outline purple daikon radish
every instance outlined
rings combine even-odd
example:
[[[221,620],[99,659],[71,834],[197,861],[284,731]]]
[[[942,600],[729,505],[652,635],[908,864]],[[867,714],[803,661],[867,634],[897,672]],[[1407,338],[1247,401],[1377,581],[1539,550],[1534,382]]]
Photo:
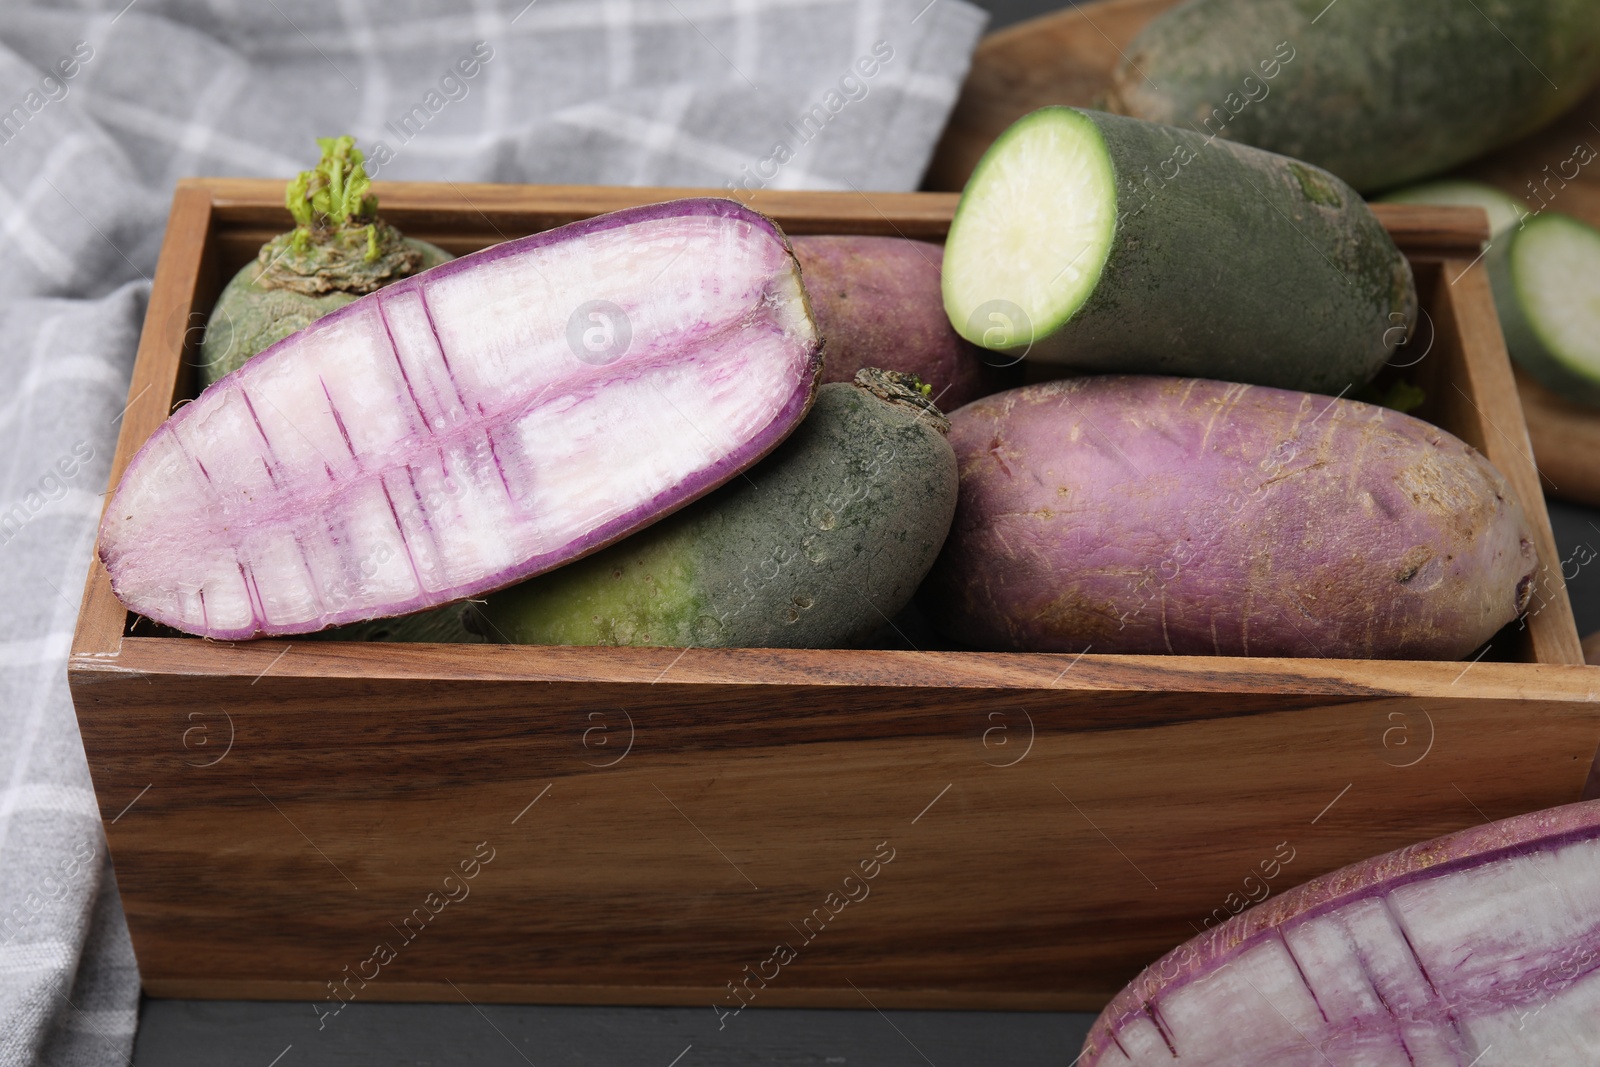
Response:
[[[821,345],[787,240],[772,221],[730,200],[694,199],[624,210],[483,250],[367,295],[283,340],[210,387],[156,430],[130,463],[101,523],[99,550],[117,595],[132,611],[193,634],[228,639],[309,632],[342,623],[407,613],[490,591],[571,561],[650,523],[724,483],[774,448],[801,422],[812,401],[821,364]]]
[[[1262,903],[1187,942],[1145,970],[1106,1007],[1089,1032],[1078,1066],[1157,1065],[1204,1067],[1592,1067],[1600,1062],[1600,800],[1528,814],[1462,831],[1343,868]]]

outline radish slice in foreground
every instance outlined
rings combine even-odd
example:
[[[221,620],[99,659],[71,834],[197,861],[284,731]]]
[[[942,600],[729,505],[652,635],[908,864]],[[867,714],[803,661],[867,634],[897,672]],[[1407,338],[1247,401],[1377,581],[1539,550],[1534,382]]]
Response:
[[[495,589],[567,562],[631,532],[717,487],[770,451],[802,420],[814,396],[822,349],[787,241],[772,221],[732,201],[702,198],[630,209],[487,249],[369,294],[282,341],[211,387],[161,426],[132,460],[101,522],[100,552],[117,595],[134,611],[190,633],[227,639],[311,632],[335,624],[410,612]]]
[[[1600,800],[1553,809],[1473,828],[1343,868],[1257,906],[1181,946],[1147,969],[1106,1007],[1088,1035],[1079,1067],[1180,1064],[1195,1067],[1435,1067],[1591,1067],[1600,1062]]]

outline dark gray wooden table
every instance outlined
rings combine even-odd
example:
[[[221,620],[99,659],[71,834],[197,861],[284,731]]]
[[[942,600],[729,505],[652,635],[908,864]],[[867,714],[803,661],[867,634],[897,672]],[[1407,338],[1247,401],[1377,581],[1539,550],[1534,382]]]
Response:
[[[644,1067],[721,1067],[735,1065],[874,1065],[878,1067],[1064,1067],[1076,1056],[1093,1016],[1076,1014],[921,1011],[750,1009],[720,1033],[711,1008],[542,1007],[453,1004],[350,1004],[335,1024],[320,1032],[308,1003],[149,1000],[144,1004],[134,1059],[135,1067],[305,1067],[472,1064],[478,1067],[629,1064]]]
[[[166,1000],[146,1000],[143,1004],[132,1067],[360,1067],[472,1064],[482,1067],[631,1064],[643,1067],[734,1067],[740,1065],[931,1067],[1067,1065],[1076,1057],[1092,1014],[998,1012],[751,1009],[721,1032],[710,1008],[547,1007],[456,1004],[350,1004],[335,1024],[321,1030],[310,1003]],[[1584,544],[1600,551],[1600,512],[1551,502],[1552,517],[1562,559]],[[1580,633],[1600,631],[1600,568],[1584,568],[1570,585]],[[1050,0],[987,0],[994,28],[1064,6]]]

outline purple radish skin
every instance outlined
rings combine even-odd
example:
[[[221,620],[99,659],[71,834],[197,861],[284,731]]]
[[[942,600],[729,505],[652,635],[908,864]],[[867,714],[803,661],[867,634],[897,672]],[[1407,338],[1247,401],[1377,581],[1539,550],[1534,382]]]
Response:
[[[1487,824],[1348,866],[1266,901],[1187,942],[1150,966],[1106,1006],[1088,1034],[1078,1067],[1149,1065],[1313,1067],[1591,1067],[1600,1061],[1600,801],[1590,801]]]
[[[486,249],[365,296],[273,346],[211,387],[159,427],[132,460],[103,517],[98,548],[117,595],[133,611],[190,633],[222,639],[305,633],[348,622],[403,614],[491,591],[585,555],[687,504],[750,466],[783,440],[808,412],[821,370],[821,344],[787,240],[771,220],[730,200],[698,199],[628,209]]]
[[[1214,381],[1146,376],[1093,376],[1031,385],[980,399],[952,413],[950,440],[960,462],[961,493],[951,533],[918,598],[925,612],[951,639],[983,649],[1144,654],[1282,656],[1440,660],[1467,658],[1528,606],[1538,565],[1530,525],[1506,480],[1481,454],[1436,426],[1385,408],[1321,395]]]
[[[914,374],[932,387],[931,399],[945,412],[981,397],[1022,383],[1020,356],[985,351],[965,340],[953,329],[944,308],[939,276],[945,250],[939,245],[894,236],[797,236],[791,240],[817,321],[828,348],[823,382],[852,382],[860,369],[874,367]]]

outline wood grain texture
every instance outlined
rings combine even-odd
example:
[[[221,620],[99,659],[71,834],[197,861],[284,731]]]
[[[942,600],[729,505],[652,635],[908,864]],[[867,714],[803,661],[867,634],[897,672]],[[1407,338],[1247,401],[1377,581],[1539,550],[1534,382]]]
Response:
[[[1600,729],[1600,702],[1572,698],[1600,687],[1594,669],[1503,664],[1355,664],[1358,686],[1291,661],[1178,663],[1167,658],[953,654],[789,653],[635,650],[603,676],[580,650],[410,648],[403,685],[373,679],[370,646],[340,654],[277,642],[212,650],[216,674],[175,673],[171,640],[127,638],[122,677],[78,689],[80,713],[140,965],[154,992],[320,998],[384,942],[397,953],[361,998],[444,996],[446,977],[473,998],[720,1003],[729,983],[787,941],[801,953],[754,1001],[759,1004],[848,1004],[851,981],[883,1006],[1090,1008],[1227,901],[1251,868],[1287,840],[1297,855],[1276,890],[1381,849],[1577,796]],[[407,942],[396,928],[481,841],[496,853],[460,899]],[[895,852],[859,902],[843,906],[808,945],[795,927],[884,842]]]
[[[1425,304],[1430,322],[1423,325],[1434,345],[1415,366],[1424,389],[1434,400],[1427,414],[1483,453],[1507,477],[1531,524],[1540,565],[1526,621],[1535,661],[1578,664],[1584,663],[1556,545],[1513,375],[1495,314],[1486,272],[1464,258],[1443,260],[1431,280],[1432,299]]]
[[[446,183],[375,183],[372,187],[380,199],[381,213],[406,233],[462,253],[624,207],[686,197],[727,195],[717,189],[485,185]],[[954,193],[804,192],[762,190],[742,197],[743,202],[775,219],[788,234],[842,233],[896,236],[942,243],[960,196]],[[293,224],[281,201],[280,182],[257,179],[190,179],[179,186],[213,193],[219,246],[227,250],[225,273],[254,257],[261,245]],[[1376,205],[1374,210],[1401,249],[1417,257],[1475,256],[1487,234],[1487,218],[1477,209],[1417,205]]]
[[[691,197],[730,196],[726,190],[702,188],[492,184],[377,181],[371,186],[383,216],[412,237],[436,234],[447,240],[484,234],[497,241],[536,232],[627,206]],[[880,192],[821,193],[767,189],[737,194],[739,201],[780,221],[787,233],[885,234],[942,241],[958,195]],[[281,182],[263,179],[190,179],[179,186],[209,191],[219,222],[234,230],[275,235],[293,223],[282,203]]]
[[[1477,208],[1417,205],[1372,204],[1371,209],[1401,250],[1413,259],[1454,258],[1462,260],[1461,268],[1476,260],[1489,234],[1487,213]]]
[[[175,194],[151,292],[112,464],[109,486],[114,487],[139,447],[169,415],[182,390],[192,388],[192,369],[186,365],[199,346],[199,327],[219,290],[216,277],[216,253],[210,238],[212,201],[205,189],[180,187]],[[73,645],[75,653],[114,655],[123,631],[126,613],[111,591],[109,580],[97,555],[91,562]]]
[[[1575,799],[1586,783],[1600,726],[1600,671],[1578,666],[1576,633],[1563,592],[1479,663],[820,650],[617,649],[249,642],[123,635],[127,617],[98,568],[90,576],[68,675],[142,975],[154,995],[304,997],[333,1010],[339,999],[457,999],[563,1002],[737,1004],[728,988],[788,941],[800,954],[754,994],[754,1005],[852,1005],[864,990],[879,1007],[1096,1008],[1142,965],[1218,914],[1254,866],[1286,840],[1297,852],[1276,890],[1376,852],[1481,821]],[[153,294],[115,471],[194,383],[184,367],[193,310],[206,308],[256,236],[284,226],[277,183],[185,182]],[[1476,219],[1396,212],[1385,221],[1421,249],[1416,262],[1437,339],[1423,360],[1433,417],[1486,452],[1537,500],[1522,422],[1480,284],[1449,284]],[[667,194],[660,190],[382,188],[385,213],[467,248]],[[756,202],[788,229],[944,235],[954,197],[785,194]],[[829,905],[883,842],[894,852],[857,903]],[[480,845],[495,852],[455,903],[429,906]],[[1546,560],[1552,544],[1543,511],[1531,509]],[[395,954],[372,975],[379,943]]]

